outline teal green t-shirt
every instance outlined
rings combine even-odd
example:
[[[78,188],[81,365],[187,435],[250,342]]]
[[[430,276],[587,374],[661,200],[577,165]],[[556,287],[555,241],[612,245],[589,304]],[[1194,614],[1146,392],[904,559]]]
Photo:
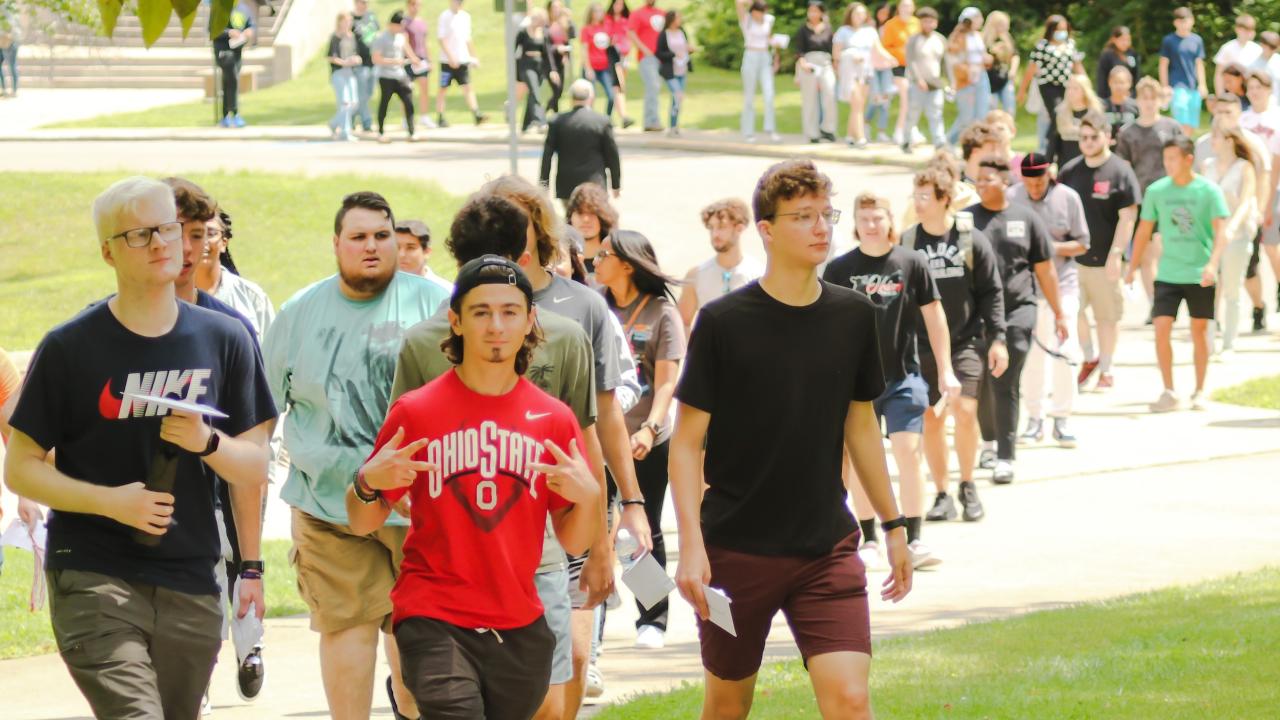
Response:
[[[1214,183],[1197,174],[1188,185],[1178,186],[1169,176],[1153,182],[1144,194],[1140,219],[1155,222],[1163,247],[1156,278],[1160,282],[1179,284],[1200,284],[1203,268],[1208,264],[1212,251],[1214,234],[1212,221],[1216,218],[1227,218],[1229,213],[1223,193]]]
[[[448,298],[446,290],[421,277],[398,271],[387,289],[376,299],[360,302],[342,295],[336,274],[305,288],[284,304],[263,341],[264,359],[271,388],[279,411],[289,411],[284,422],[284,442],[290,458],[290,472],[280,496],[289,504],[312,516],[338,525],[347,523],[344,496],[355,472],[370,454],[388,409],[396,363],[404,333],[412,326],[430,317]],[[393,513],[387,523],[405,525],[409,521]]]

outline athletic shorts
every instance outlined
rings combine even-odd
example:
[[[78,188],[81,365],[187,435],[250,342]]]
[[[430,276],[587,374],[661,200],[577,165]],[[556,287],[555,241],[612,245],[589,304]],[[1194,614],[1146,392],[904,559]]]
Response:
[[[972,341],[958,348],[953,348],[952,355],[953,371],[960,383],[962,396],[977,399],[985,367],[980,346]],[[937,404],[941,398],[937,375],[936,359],[930,354],[921,351],[920,357],[921,373],[928,386],[928,401],[930,406]]]
[[[469,83],[469,65],[463,64],[456,68],[453,68],[446,63],[442,63],[439,81],[439,87],[446,88],[455,83],[460,86],[467,86]]]
[[[401,658],[401,673],[406,687],[414,697],[423,718],[484,718],[488,720],[529,720],[542,704],[548,690],[555,639],[544,618],[540,617],[528,626],[508,630],[472,629],[425,617],[409,617],[396,624],[395,635]]]
[[[1198,284],[1179,284],[1163,282],[1158,280],[1154,284],[1154,299],[1152,309],[1152,317],[1171,317],[1176,319],[1181,304],[1185,299],[1191,319],[1212,319],[1215,315],[1216,286],[1203,287]]]
[[[392,606],[390,597],[403,557],[403,547],[408,528],[404,526],[385,526],[366,536],[353,534],[348,526],[330,523],[293,508],[291,561],[296,570],[298,591],[310,609],[310,629],[322,633],[336,632],[375,622],[381,623],[384,630],[390,632]]]
[[[884,419],[887,433],[891,435],[898,432],[923,433],[923,414],[928,408],[928,386],[920,375],[913,373],[898,381],[888,385],[884,391],[874,402],[874,407],[878,416]]]
[[[906,68],[902,66],[898,66],[891,69],[894,77],[905,77]]]
[[[779,557],[742,553],[712,546],[706,548],[714,586],[724,591],[732,601],[731,608],[737,637],[732,636],[716,625],[698,619],[703,666],[720,680],[736,681],[749,678],[759,670],[773,618],[780,610],[786,618],[803,659],[835,652],[871,653],[870,630],[865,567],[856,553],[861,533],[855,531],[822,557]]]
[[[1173,118],[1180,124],[1195,128],[1199,128],[1202,99],[1197,90],[1193,88],[1183,87],[1174,87],[1172,100],[1170,106],[1170,112]]]
[[[1095,320],[1099,322],[1119,322],[1122,316],[1124,307],[1121,279],[1112,280],[1107,277],[1105,267],[1094,267],[1078,265],[1078,274],[1080,294],[1080,309],[1093,308]]]
[[[1252,242],[1251,254],[1246,269],[1246,279],[1251,279],[1256,277],[1260,258],[1260,249],[1261,245],[1262,231],[1259,231],[1255,236]]]
[[[565,569],[535,574],[534,579],[537,592],[544,609],[546,622],[555,639],[555,648],[552,659],[550,684],[566,684],[573,678],[572,659],[572,646],[570,633],[571,613],[568,589],[568,574]]]

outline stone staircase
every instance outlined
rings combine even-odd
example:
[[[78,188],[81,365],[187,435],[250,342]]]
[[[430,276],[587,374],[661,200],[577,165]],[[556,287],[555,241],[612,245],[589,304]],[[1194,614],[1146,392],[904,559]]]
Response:
[[[189,36],[183,39],[180,21],[174,16],[160,38],[148,49],[143,45],[142,29],[136,16],[121,13],[112,38],[100,35],[85,27],[43,18],[35,23],[41,27],[30,29],[19,52],[23,86],[29,88],[120,88],[209,89],[214,65],[211,43],[207,35],[208,7],[201,4]],[[272,78],[275,34],[290,3],[284,2],[274,17],[264,5],[259,12],[256,42],[243,52],[241,91],[268,86],[279,78]]]

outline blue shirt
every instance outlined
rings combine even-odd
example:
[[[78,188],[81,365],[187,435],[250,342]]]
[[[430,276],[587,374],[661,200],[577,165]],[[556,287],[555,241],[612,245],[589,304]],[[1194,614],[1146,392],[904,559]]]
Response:
[[[1169,60],[1168,77],[1170,86],[1196,89],[1198,85],[1196,69],[1196,61],[1205,59],[1205,44],[1198,34],[1192,33],[1184,37],[1180,36],[1176,33],[1170,33],[1164,37],[1161,45],[1160,56]]]

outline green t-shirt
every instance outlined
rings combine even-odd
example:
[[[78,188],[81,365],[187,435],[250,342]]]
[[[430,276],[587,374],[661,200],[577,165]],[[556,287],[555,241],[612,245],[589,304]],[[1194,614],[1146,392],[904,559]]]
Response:
[[[1212,251],[1214,235],[1213,222],[1215,218],[1227,218],[1229,213],[1223,193],[1214,183],[1197,174],[1188,185],[1178,186],[1169,176],[1151,183],[1144,196],[1140,219],[1155,222],[1163,248],[1156,279],[1162,282],[1177,284],[1200,284],[1203,268],[1208,264]]]
[[[541,312],[537,318],[545,339],[533,353],[526,377],[541,389],[567,405],[574,414],[583,430],[595,423],[597,412],[592,345],[586,333],[576,322],[551,312]],[[415,325],[405,333],[395,370],[391,400],[426,384],[453,368],[441,349],[441,343],[450,335],[447,307],[443,307],[436,315]],[[563,569],[566,564],[565,553],[556,540],[548,519],[539,573]]]
[[[393,375],[402,338],[409,328],[429,317],[448,299],[445,289],[423,278],[398,271],[387,289],[376,299],[359,302],[342,295],[336,274],[305,288],[284,304],[262,343],[268,378],[279,410],[288,412],[284,425],[284,442],[290,457],[290,471],[280,495],[287,503],[316,518],[337,524],[347,524],[344,496],[355,472],[370,454],[390,404]],[[388,524],[408,525],[407,520],[393,513]]]

